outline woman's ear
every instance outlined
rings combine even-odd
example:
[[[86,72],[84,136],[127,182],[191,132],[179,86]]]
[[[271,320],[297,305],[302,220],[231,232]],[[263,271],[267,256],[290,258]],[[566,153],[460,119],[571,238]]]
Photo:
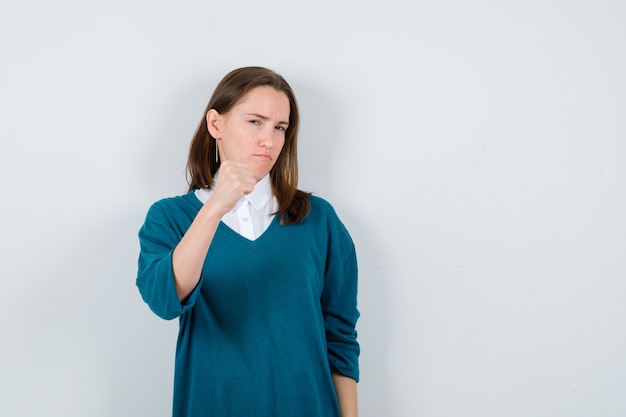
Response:
[[[220,120],[221,116],[215,109],[211,109],[206,113],[206,118],[208,130],[211,136],[216,139],[220,139]]]

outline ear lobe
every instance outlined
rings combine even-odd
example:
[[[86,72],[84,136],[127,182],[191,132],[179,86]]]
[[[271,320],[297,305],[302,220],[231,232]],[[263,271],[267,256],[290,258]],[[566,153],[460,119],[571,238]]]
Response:
[[[206,118],[208,130],[211,136],[216,139],[220,139],[220,128],[219,123],[221,115],[214,109],[210,109],[206,114]]]

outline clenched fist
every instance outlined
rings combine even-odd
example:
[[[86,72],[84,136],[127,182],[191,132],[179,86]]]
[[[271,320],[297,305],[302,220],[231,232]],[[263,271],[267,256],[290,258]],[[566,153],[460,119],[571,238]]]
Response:
[[[241,162],[231,161],[223,161],[220,167],[219,174],[212,194],[207,203],[214,205],[217,211],[223,215],[231,211],[244,194],[246,195],[252,192],[257,181],[254,177],[247,164]]]

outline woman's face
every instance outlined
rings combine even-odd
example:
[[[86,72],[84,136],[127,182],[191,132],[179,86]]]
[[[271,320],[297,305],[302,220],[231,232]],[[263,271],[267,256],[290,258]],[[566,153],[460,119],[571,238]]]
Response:
[[[288,126],[290,111],[289,100],[285,93],[268,86],[261,86],[250,90],[227,114],[220,114],[212,109],[208,112],[206,118],[211,135],[217,139],[220,159],[223,161],[230,160],[246,163],[257,181],[261,179],[270,171],[277,159],[283,147],[285,140],[285,133]]]

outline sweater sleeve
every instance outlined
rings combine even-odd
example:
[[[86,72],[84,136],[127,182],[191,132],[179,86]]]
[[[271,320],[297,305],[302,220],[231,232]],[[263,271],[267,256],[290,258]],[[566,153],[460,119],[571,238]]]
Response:
[[[358,382],[359,378],[359,368],[358,359],[361,350],[357,340],[356,324],[360,314],[357,308],[357,287],[358,275],[356,253],[353,241],[342,223],[337,219],[329,225],[329,250],[321,302],[324,319],[330,366],[332,370],[353,379]]]
[[[140,229],[138,234],[140,246],[136,284],[143,299],[154,313],[161,318],[168,320],[178,317],[193,306],[198,295],[201,281],[187,299],[181,303],[176,292],[172,261],[172,254],[186,230],[181,231],[180,225],[175,222],[175,214],[168,213],[168,209],[177,210],[176,206],[164,207],[165,203],[157,202],[149,210],[144,223]]]

